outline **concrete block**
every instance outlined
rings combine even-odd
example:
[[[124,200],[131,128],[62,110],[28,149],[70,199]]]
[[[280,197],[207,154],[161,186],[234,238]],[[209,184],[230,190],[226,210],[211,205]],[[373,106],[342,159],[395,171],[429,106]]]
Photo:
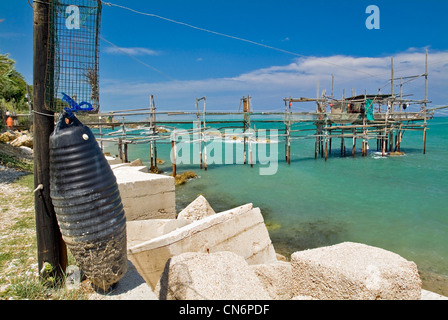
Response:
[[[128,256],[148,284],[154,289],[162,273],[168,259],[186,252],[205,252],[210,253],[222,251],[233,252],[241,256],[250,264],[262,264],[276,261],[275,251],[259,208],[253,208],[252,203],[231,210],[219,213],[191,223],[181,228],[159,237],[132,247],[128,249]]]
[[[159,297],[160,300],[269,300],[270,297],[256,275],[249,267],[246,261],[240,256],[232,252],[202,253],[190,253],[192,252],[179,255],[168,260],[167,264],[159,283],[156,288],[155,292]]]
[[[188,220],[164,219],[149,219],[147,220],[127,221],[127,242],[128,248],[131,248],[142,243],[155,238],[162,236],[175,230],[183,227],[192,222]]]
[[[201,195],[198,197],[183,210],[178,215],[177,219],[184,219],[193,221],[202,219],[202,218],[215,214],[215,212],[206,199]]]
[[[141,165],[143,166],[139,166],[131,165],[131,163],[120,163],[118,164],[114,164],[110,165],[110,166],[113,171],[119,168],[128,167],[133,167],[129,169],[132,170],[133,170],[145,173],[149,173],[149,171],[148,167]]]
[[[122,163],[121,159],[113,157],[114,156],[105,156],[106,160],[108,161],[109,165],[121,164]]]
[[[299,252],[294,253],[291,257],[291,262],[293,273],[294,296],[309,296],[323,300],[340,300],[344,299],[357,300],[374,300],[378,299],[393,300],[419,300],[421,295],[421,280],[415,263],[406,260],[397,254],[378,248],[361,244],[347,242],[338,245]]]
[[[116,177],[126,216],[128,221],[152,219],[173,219],[176,217],[175,204],[175,193],[174,178],[168,176],[145,173],[146,167],[117,166],[113,171]]]

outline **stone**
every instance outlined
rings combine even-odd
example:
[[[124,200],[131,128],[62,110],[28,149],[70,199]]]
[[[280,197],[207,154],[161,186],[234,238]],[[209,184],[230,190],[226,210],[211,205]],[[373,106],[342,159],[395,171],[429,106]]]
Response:
[[[200,220],[194,221],[183,227],[156,238],[151,238],[147,241],[128,248],[128,256],[146,282],[153,288],[157,284],[167,262],[172,257],[188,252],[194,252],[211,253],[223,251],[233,252],[244,258],[250,265],[277,262],[274,248],[265,225],[263,217],[259,208],[253,208],[253,204],[248,204],[230,210],[212,215]]]
[[[155,291],[160,300],[270,300],[270,296],[266,291],[258,278],[253,271],[242,257],[232,252],[219,252],[210,254],[204,253],[185,253],[171,258],[167,263]]]
[[[284,256],[284,255],[277,253],[276,252],[276,257],[278,261],[282,261],[286,262],[288,261],[287,257]]]
[[[20,149],[21,153],[24,157],[32,157],[34,152],[32,151],[34,150],[30,148],[25,146],[22,146],[18,149]]]
[[[8,143],[15,140],[17,137],[18,136],[14,133],[9,131],[7,131],[1,134],[0,135],[0,142],[4,143]]]
[[[404,152],[396,151],[395,152],[391,152],[387,154],[390,156],[404,156],[405,154]]]
[[[66,286],[67,290],[73,290],[78,289],[81,283],[82,275],[81,276],[81,271],[78,266],[71,265],[66,268]]]
[[[265,264],[253,265],[249,267],[255,272],[258,277],[266,290],[270,296],[274,300],[288,300],[293,298],[292,275],[292,268],[291,264],[287,262],[280,262]]]
[[[31,148],[33,148],[33,137],[29,135],[20,135],[22,136],[18,136],[14,141],[10,142],[11,145],[15,147],[19,147],[23,146]]]
[[[355,300],[375,300],[379,299],[392,300],[420,300],[422,283],[415,263],[409,261],[394,253],[379,248],[357,243],[346,242],[338,245],[292,253],[291,259],[294,296],[309,296],[322,300],[340,300],[344,299]]]
[[[215,214],[215,212],[208,202],[204,196],[201,195],[198,197],[183,210],[179,213],[178,218],[178,219],[193,220],[191,221],[199,220],[205,217]]]
[[[177,174],[175,177],[175,185],[178,186],[182,185],[186,183],[190,180],[192,179],[196,179],[198,177],[196,173],[192,171],[186,171],[181,174]]]
[[[141,159],[137,159],[135,160],[131,162],[130,162],[129,166],[134,167],[138,167],[143,166],[143,163]]]
[[[296,296],[290,299],[291,300],[301,300],[299,301],[306,300],[318,300],[310,296]]]

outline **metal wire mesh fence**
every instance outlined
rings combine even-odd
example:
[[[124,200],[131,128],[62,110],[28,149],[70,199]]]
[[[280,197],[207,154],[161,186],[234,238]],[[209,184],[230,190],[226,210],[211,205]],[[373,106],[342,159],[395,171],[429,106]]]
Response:
[[[50,4],[49,29],[50,39],[48,46],[48,62],[46,76],[46,109],[56,112],[60,112],[66,108],[95,112],[99,112],[99,43],[100,23],[102,7],[100,0],[52,0]]]

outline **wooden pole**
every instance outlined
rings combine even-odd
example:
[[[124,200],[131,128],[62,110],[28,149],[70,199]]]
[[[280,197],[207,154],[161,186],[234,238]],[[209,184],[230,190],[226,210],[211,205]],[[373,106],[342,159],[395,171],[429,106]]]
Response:
[[[153,137],[157,135],[157,127],[156,108],[154,98],[153,94],[152,96],[151,94],[152,106],[152,133]],[[158,160],[157,147],[157,142],[154,138],[153,145],[153,154],[154,166],[154,170],[157,174],[159,172],[158,167],[157,158]]]
[[[394,97],[394,64],[393,57],[391,57],[391,95],[393,99]],[[392,111],[393,113],[393,110]]]
[[[427,128],[425,125],[424,130],[424,136],[423,134],[424,145],[423,154],[426,154],[426,148],[427,132]]]
[[[150,172],[153,172],[154,168],[154,158],[153,145],[153,141],[151,141],[150,144]]]
[[[119,159],[123,162],[124,157],[123,156],[123,145],[122,138],[118,138],[118,153]]]
[[[197,127],[199,139],[198,140],[199,153],[200,169],[203,169],[202,150],[202,131],[200,122],[199,103],[200,99],[197,98],[196,100],[197,118]]]
[[[155,141],[151,139],[150,144],[150,172],[154,172],[155,166],[155,165],[157,162],[154,158],[154,145]],[[154,131],[155,131],[153,126],[155,125],[153,122],[154,111],[155,111],[153,107],[153,95],[150,95],[150,133],[151,133],[153,137],[155,133]]]
[[[292,102],[290,101],[289,105],[288,124],[288,133],[287,131],[288,137],[288,163],[290,166],[291,162],[291,122],[292,106]]]
[[[332,131],[330,131],[329,147],[329,152],[331,156],[332,150]],[[331,129],[332,125],[332,124],[329,125]]]
[[[356,142],[356,138],[354,135],[353,139],[352,154],[353,157],[355,157],[355,152]]]
[[[424,142],[423,154],[426,154],[426,150],[427,130],[427,125],[426,127],[427,121],[427,112],[428,92],[428,50],[426,50],[425,63],[425,93],[424,112],[424,134],[423,138]]]
[[[45,109],[45,103],[46,75],[48,60],[47,55],[48,51],[49,33],[49,24],[50,0],[43,0],[34,3],[33,11],[33,92],[34,112],[33,116],[34,126],[34,185],[36,189],[40,189],[35,193],[35,213],[38,259],[38,267],[40,271],[45,270],[44,266],[47,263],[52,266],[52,272],[40,272],[41,279],[47,279],[51,276],[58,280],[62,280],[67,266],[67,249],[64,241],[63,241],[50,195],[50,155],[49,138],[54,129],[54,113]],[[47,79],[50,83],[52,79]]]
[[[392,128],[389,135],[389,152],[393,152],[393,146],[394,134]]]
[[[286,121],[286,116],[288,113],[288,118],[289,120],[288,105],[290,106],[292,104],[291,100],[291,96],[289,99],[290,100],[285,100],[285,117],[284,121],[285,125],[285,162],[288,163],[288,149],[290,133],[289,134],[289,129],[288,125]]]
[[[207,147],[206,128],[206,99],[204,96],[204,100],[203,119],[203,136],[202,134],[204,145],[204,169],[206,172],[208,168],[207,161]]]
[[[252,148],[252,144],[250,139],[249,142],[249,146],[250,162],[251,168],[253,168],[253,159]]]
[[[172,164],[173,172],[172,176],[175,177],[176,177],[177,172],[176,171],[176,141],[175,133],[172,142]]]
[[[129,162],[128,157],[128,143],[124,143],[124,158],[123,163],[127,163]]]

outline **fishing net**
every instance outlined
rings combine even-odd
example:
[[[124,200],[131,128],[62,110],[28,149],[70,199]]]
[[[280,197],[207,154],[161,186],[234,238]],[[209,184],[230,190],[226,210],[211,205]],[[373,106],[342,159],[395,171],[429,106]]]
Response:
[[[67,108],[76,111],[88,111],[94,113],[99,111],[99,43],[100,23],[102,7],[100,0],[52,0],[50,4],[49,27],[48,62],[46,76],[46,89],[45,96],[46,108],[54,112],[61,112]]]

